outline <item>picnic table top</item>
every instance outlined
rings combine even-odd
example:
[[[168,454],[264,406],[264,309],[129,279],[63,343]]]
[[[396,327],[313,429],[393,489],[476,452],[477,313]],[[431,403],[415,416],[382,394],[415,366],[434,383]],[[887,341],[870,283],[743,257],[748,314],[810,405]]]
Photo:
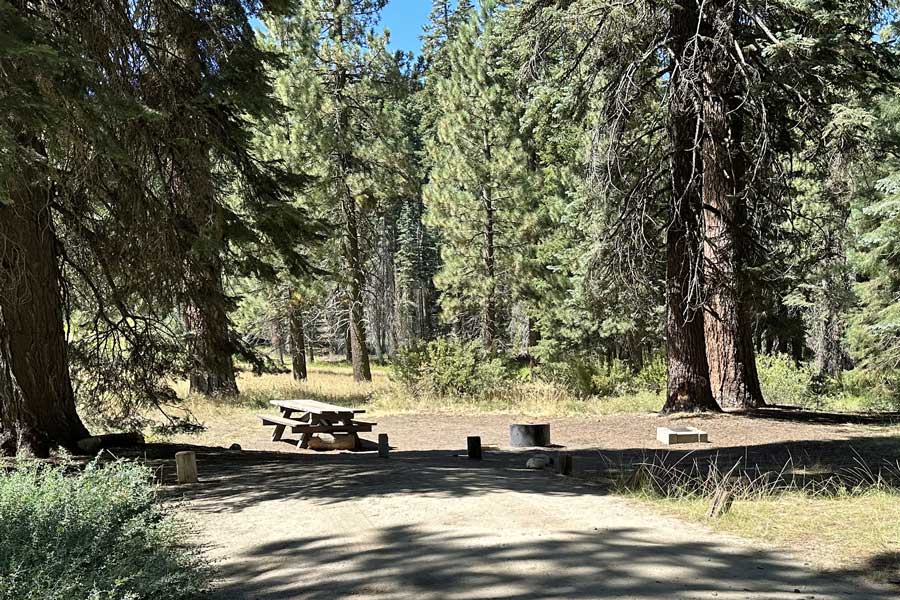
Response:
[[[296,411],[301,411],[311,413],[333,413],[356,414],[366,413],[365,410],[349,408],[321,402],[315,400],[302,399],[298,400],[274,400],[269,402],[273,405]]]

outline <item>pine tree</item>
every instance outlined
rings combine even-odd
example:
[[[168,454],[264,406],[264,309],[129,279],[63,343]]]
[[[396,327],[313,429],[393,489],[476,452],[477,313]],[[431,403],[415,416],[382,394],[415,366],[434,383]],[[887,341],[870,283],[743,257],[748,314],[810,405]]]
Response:
[[[331,220],[342,229],[339,252],[341,264],[333,264],[333,258],[323,255],[322,268],[340,271],[347,313],[348,350],[356,380],[370,380],[367,314],[372,317],[376,330],[376,348],[384,351],[387,328],[384,299],[383,276],[372,280],[373,269],[379,275],[390,258],[379,248],[388,233],[377,226],[394,220],[384,218],[399,197],[409,197],[416,177],[409,165],[411,150],[403,133],[403,115],[398,105],[408,93],[409,77],[403,73],[404,58],[387,54],[384,39],[370,32],[384,1],[348,2],[302,2],[298,16],[270,24],[274,39],[289,62],[289,69],[281,76],[280,95],[294,114],[312,115],[310,124],[289,123],[285,131],[292,144],[280,149],[273,148],[274,156],[287,156],[313,180],[303,194],[312,204],[330,212]]]
[[[861,136],[873,150],[856,156],[863,166],[874,164],[875,185],[863,185],[852,206],[851,229],[854,233],[854,242],[850,252],[851,261],[858,273],[857,283],[853,286],[859,305],[850,314],[849,339],[854,358],[859,361],[861,367],[876,375],[892,396],[895,403],[900,396],[900,166],[892,152],[884,150],[895,147],[900,137],[900,105],[892,94],[874,106],[863,122],[865,134]]]
[[[42,455],[58,444],[77,451],[77,439],[87,434],[76,413],[70,367],[80,375],[84,405],[112,400],[125,408],[133,398],[158,406],[166,381],[179,376],[186,357],[171,316],[183,304],[199,256],[208,255],[196,214],[221,215],[222,237],[235,247],[264,245],[296,267],[303,263],[295,250],[304,237],[304,216],[283,203],[286,180],[276,168],[256,161],[249,149],[249,116],[260,119],[272,111],[264,65],[268,57],[256,47],[245,6],[228,0],[198,8],[165,2],[138,6],[98,3],[60,8],[54,5],[23,3],[4,13],[3,27],[13,24],[18,51],[7,55],[11,68],[3,70],[14,103],[39,89],[41,101],[9,106],[31,134],[20,138],[23,128],[4,122],[0,139],[25,151],[12,154],[29,164],[12,166],[24,179],[0,209],[14,218],[0,218],[0,229],[25,219],[5,247],[15,255],[1,264],[16,265],[28,251],[33,276],[19,281],[3,274],[3,401],[0,413],[7,452],[17,445]],[[34,336],[41,336],[46,358],[29,358],[25,349],[34,346]],[[269,271],[261,259],[241,264],[261,275]],[[231,192],[240,194],[239,212],[225,198]],[[218,170],[213,191],[191,194],[210,187],[212,169]],[[66,288],[72,305],[63,305],[60,290]],[[41,234],[17,239],[35,226]],[[180,49],[182,58],[198,55],[199,60],[173,60]],[[23,298],[39,300],[40,306],[27,306]],[[22,281],[36,289],[22,290]]]
[[[442,293],[441,303],[445,318],[465,330],[467,322],[477,322],[483,346],[487,352],[496,352],[502,306],[510,288],[517,221],[527,199],[528,175],[526,167],[527,159],[517,135],[516,110],[510,97],[508,78],[497,68],[500,51],[493,33],[493,4],[488,2],[462,27],[448,48],[450,76],[437,82],[436,104],[440,115],[436,122],[436,138],[427,142],[431,170],[425,196],[429,211],[429,222],[442,232],[442,268],[435,281]]]

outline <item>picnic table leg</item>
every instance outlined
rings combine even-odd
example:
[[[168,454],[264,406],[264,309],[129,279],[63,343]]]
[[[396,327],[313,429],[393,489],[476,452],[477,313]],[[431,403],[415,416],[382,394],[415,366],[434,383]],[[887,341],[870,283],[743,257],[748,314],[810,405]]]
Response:
[[[286,426],[284,425],[276,425],[273,432],[272,437],[272,441],[280,441],[285,430]]]
[[[309,447],[309,442],[312,436],[312,433],[306,432],[301,434],[297,447],[301,449],[305,449]],[[308,421],[309,425],[316,425],[321,423],[323,421],[321,419],[314,417],[312,413],[307,413],[300,419],[303,421]]]

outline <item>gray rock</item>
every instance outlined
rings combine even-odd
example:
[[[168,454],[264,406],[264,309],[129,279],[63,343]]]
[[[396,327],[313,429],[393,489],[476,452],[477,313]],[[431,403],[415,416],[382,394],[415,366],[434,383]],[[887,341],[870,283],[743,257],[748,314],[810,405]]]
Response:
[[[545,468],[551,463],[551,459],[547,455],[539,454],[529,459],[526,463],[526,468],[531,469],[540,470]]]

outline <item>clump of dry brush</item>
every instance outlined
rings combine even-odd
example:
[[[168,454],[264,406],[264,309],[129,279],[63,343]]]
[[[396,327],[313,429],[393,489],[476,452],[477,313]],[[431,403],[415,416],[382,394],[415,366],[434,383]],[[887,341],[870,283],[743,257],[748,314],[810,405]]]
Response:
[[[837,466],[801,464],[791,456],[779,468],[771,469],[756,465],[749,465],[747,457],[721,459],[718,455],[699,458],[690,455],[654,454],[628,468],[609,468],[614,486],[621,491],[671,499],[717,498],[725,494],[736,500],[763,499],[787,493],[802,493],[814,496],[856,495],[876,491],[900,493],[900,461],[869,462],[853,450],[851,460]]]

